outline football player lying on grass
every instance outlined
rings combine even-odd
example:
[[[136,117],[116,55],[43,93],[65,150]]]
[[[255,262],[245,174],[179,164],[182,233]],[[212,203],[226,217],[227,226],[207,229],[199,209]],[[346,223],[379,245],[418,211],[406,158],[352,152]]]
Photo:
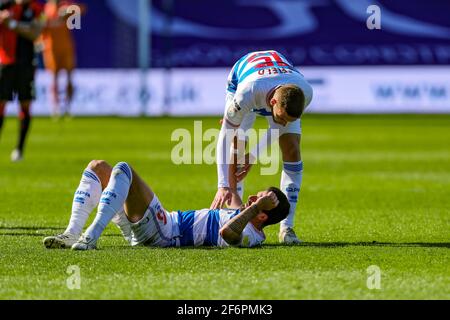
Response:
[[[289,212],[289,203],[286,197],[279,189],[272,187],[248,198],[248,202],[244,205],[234,188],[233,195],[228,209],[209,209],[169,212],[163,207],[158,198],[149,187],[127,163],[120,162],[113,168],[105,161],[92,161],[84,171],[80,184],[75,194],[69,226],[63,234],[43,239],[46,248],[71,248],[75,250],[85,250],[96,249],[98,239],[111,219],[121,230],[123,235],[131,245],[143,245],[161,247],[188,246],[216,246],[220,247],[233,246],[251,247],[259,245],[266,239],[262,229],[269,225],[276,224],[285,219]],[[82,236],[80,235],[90,213],[98,204],[98,211],[94,220]],[[237,169],[232,165],[231,171]]]

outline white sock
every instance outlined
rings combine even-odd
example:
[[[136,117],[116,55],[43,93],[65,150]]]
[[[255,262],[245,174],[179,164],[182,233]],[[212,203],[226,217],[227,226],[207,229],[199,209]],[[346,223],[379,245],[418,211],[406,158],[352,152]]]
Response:
[[[123,236],[127,241],[131,243],[132,239],[132,234],[131,223],[126,215],[124,210],[122,209],[112,218],[112,222],[119,228]]]
[[[288,217],[285,220],[281,221],[280,227],[281,229],[292,228],[294,225],[294,220],[298,198],[301,186],[302,181],[303,167],[303,161],[297,162],[284,162],[283,170],[281,179],[280,188],[287,197],[289,201],[290,205],[290,209]]]
[[[94,171],[87,168],[83,173],[79,186],[76,191],[73,200],[71,217],[68,225],[64,233],[69,233],[78,236],[80,235],[92,210],[98,205],[102,191],[100,180]]]
[[[128,164],[121,162],[116,165],[113,169],[111,175],[108,185],[102,194],[96,217],[93,222],[86,231],[85,234],[91,238],[98,239],[108,224],[116,214],[123,210],[124,204],[127,199],[132,180],[132,172]]]

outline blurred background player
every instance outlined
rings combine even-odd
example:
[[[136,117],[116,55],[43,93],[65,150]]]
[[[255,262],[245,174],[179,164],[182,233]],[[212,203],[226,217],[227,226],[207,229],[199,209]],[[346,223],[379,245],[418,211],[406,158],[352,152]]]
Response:
[[[66,115],[70,115],[70,107],[74,93],[74,88],[72,78],[72,71],[74,70],[76,62],[74,40],[70,30],[67,26],[67,20],[72,13],[67,9],[76,3],[72,1],[48,0],[44,8],[46,23],[42,34],[43,54],[45,68],[52,73],[52,85],[51,89],[53,101],[53,116],[58,117],[62,114]],[[67,74],[67,79],[65,91],[65,99],[62,110],[59,96],[58,75],[63,69]],[[85,10],[85,6],[77,4],[80,8],[83,14]]]
[[[4,122],[5,108],[8,101],[12,101],[17,97],[20,104],[20,111],[19,115],[20,123],[19,140],[16,148],[11,155],[11,161],[16,162],[22,160],[25,142],[31,121],[30,106],[35,97],[35,92],[34,83],[36,64],[34,45],[34,41],[38,38],[42,30],[40,20],[42,10],[42,6],[37,2],[33,0],[16,0],[14,1],[2,1],[0,5],[0,131]]]

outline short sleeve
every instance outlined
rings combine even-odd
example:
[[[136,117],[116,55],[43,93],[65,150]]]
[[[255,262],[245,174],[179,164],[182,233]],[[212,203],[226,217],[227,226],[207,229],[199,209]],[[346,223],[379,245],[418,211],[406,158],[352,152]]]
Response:
[[[260,246],[265,240],[265,236],[263,232],[257,230],[249,223],[245,228],[242,233],[242,238],[241,242],[240,247],[251,247]]]

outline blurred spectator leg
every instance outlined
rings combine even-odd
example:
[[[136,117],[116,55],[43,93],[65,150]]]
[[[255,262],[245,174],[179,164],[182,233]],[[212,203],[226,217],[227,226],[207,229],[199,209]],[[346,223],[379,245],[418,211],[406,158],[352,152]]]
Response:
[[[5,112],[6,101],[0,101],[0,136],[1,138],[1,133],[3,125],[4,120],[4,116]]]
[[[19,116],[20,124],[19,140],[18,142],[17,149],[20,153],[22,156],[24,148],[27,135],[30,127],[31,119],[30,109],[31,101],[22,101],[21,104],[21,111]]]
[[[74,94],[74,87],[72,77],[72,72],[73,71],[69,70],[67,72],[67,85],[66,92],[67,96],[66,98],[65,115],[67,116],[71,116],[71,106]]]
[[[53,105],[52,106],[52,114],[54,118],[59,118],[60,114],[59,94],[58,76],[58,72],[56,71],[52,71],[52,84],[51,88],[52,100]]]

